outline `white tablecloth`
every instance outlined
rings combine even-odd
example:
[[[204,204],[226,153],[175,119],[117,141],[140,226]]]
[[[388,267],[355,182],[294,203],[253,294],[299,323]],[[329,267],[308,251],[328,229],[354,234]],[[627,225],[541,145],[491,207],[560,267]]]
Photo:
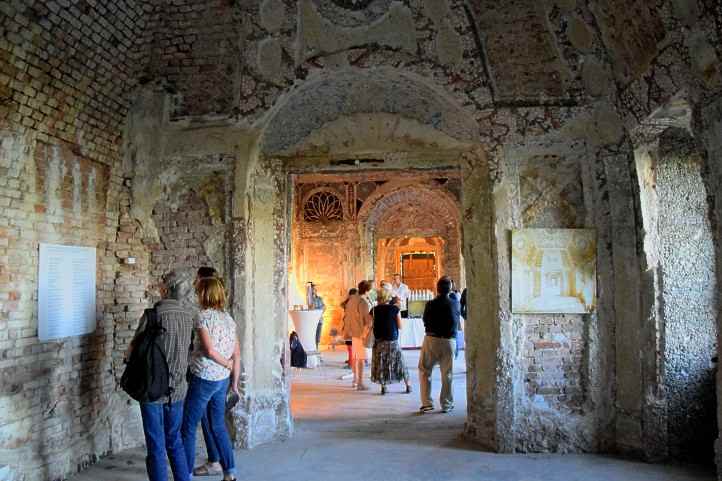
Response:
[[[399,345],[403,348],[418,348],[422,345],[425,333],[423,321],[421,318],[410,318],[402,320],[403,329],[400,330],[399,335]]]

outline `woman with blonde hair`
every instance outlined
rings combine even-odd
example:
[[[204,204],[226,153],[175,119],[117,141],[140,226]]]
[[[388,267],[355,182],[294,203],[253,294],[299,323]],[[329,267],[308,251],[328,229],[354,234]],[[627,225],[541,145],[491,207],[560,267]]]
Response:
[[[235,461],[232,447],[225,423],[225,413],[226,397],[229,387],[239,397],[238,382],[240,374],[240,350],[235,321],[225,310],[226,296],[222,282],[216,277],[199,278],[195,287],[201,309],[194,323],[196,333],[193,351],[191,357],[189,386],[184,409],[184,416],[181,431],[189,468],[195,466],[196,430],[203,414],[207,412],[210,433],[217,447],[224,481],[235,480]]]
[[[399,306],[390,302],[394,294],[388,289],[380,289],[377,294],[378,304],[372,309],[373,321],[373,332],[375,340],[373,348],[371,376],[371,381],[381,385],[381,395],[385,394],[387,384],[403,381],[406,386],[405,393],[411,393],[411,388],[408,370],[398,341],[399,331],[402,327],[402,323]]]

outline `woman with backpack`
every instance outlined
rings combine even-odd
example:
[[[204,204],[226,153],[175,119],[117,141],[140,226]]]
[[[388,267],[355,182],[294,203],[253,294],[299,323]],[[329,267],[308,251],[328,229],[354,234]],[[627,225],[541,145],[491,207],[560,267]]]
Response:
[[[194,349],[191,357],[189,386],[184,409],[184,416],[181,431],[189,468],[195,466],[196,429],[203,415],[207,411],[210,431],[217,447],[225,481],[235,481],[235,463],[233,450],[225,423],[226,394],[229,388],[238,396],[238,382],[240,374],[240,347],[236,332],[236,324],[232,317],[225,311],[226,297],[222,283],[217,277],[200,278],[195,286],[201,310],[194,323],[195,333]]]

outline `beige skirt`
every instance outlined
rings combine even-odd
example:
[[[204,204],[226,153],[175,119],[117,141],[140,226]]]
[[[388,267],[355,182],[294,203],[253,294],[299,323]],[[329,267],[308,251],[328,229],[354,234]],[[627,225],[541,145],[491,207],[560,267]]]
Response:
[[[352,337],[352,355],[355,360],[367,360],[370,356],[370,349],[365,347],[364,343],[362,338],[358,337]]]

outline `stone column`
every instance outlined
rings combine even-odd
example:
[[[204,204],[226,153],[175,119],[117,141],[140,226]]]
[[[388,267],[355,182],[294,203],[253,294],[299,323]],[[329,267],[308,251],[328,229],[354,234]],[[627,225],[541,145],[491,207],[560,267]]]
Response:
[[[249,141],[240,147],[235,174],[236,178],[233,211],[233,261],[232,269],[233,295],[232,308],[239,330],[243,374],[242,381],[242,399],[231,411],[233,437],[237,446],[248,447],[289,437],[292,430],[289,402],[289,385],[286,374],[289,361],[286,350],[288,317],[287,305],[288,229],[286,175],[279,162],[255,160]]]
[[[467,394],[467,421],[465,427],[465,435],[488,449],[504,452],[512,451],[513,444],[510,440],[513,426],[511,397],[507,392],[511,388],[509,379],[499,379],[511,372],[507,354],[510,343],[502,343],[502,331],[508,332],[509,319],[500,319],[498,278],[497,237],[495,233],[495,212],[486,154],[482,150],[464,155],[462,162],[462,246],[466,267],[466,277],[469,304],[466,328]]]

